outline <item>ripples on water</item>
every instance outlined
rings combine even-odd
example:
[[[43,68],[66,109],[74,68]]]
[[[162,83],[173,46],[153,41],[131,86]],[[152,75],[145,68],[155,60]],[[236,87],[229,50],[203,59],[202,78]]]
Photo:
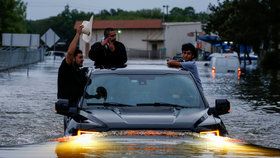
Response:
[[[251,72],[247,75],[244,78],[241,85],[238,87],[239,91],[244,91],[243,96],[239,97],[250,102],[257,108],[263,109],[267,112],[275,113],[274,112],[280,113],[280,71],[274,71],[270,72],[257,70]]]
[[[0,83],[0,95],[1,99],[0,104],[0,130],[1,128],[0,137],[0,145],[11,145],[24,144],[37,143],[56,136],[61,136],[62,130],[62,125],[61,121],[62,117],[55,114],[53,105],[56,99],[56,84],[57,68],[53,69],[61,62],[48,61],[30,66],[29,72],[29,76],[27,76],[27,67],[11,70],[10,73],[6,72],[1,72]]]
[[[0,146],[36,143],[43,142],[52,138],[62,136],[63,131],[62,116],[55,114],[54,107],[54,103],[56,99],[56,90],[57,70],[61,61],[46,60],[46,61],[30,66],[29,77],[26,75],[27,68],[23,68],[14,70],[9,73],[3,72],[0,73],[0,95],[1,99],[0,104],[0,130]],[[213,106],[216,99],[227,98],[231,103],[232,109],[230,114],[221,116],[228,130],[231,137],[241,139],[256,144],[269,147],[280,148],[280,137],[279,133],[280,129],[279,96],[279,73],[266,73],[259,71],[254,71],[239,80],[235,75],[218,75],[213,79],[208,68],[203,66],[204,63],[198,63],[198,67],[204,90],[205,95],[209,103]]]
[[[207,69],[200,64],[199,69],[204,88],[204,92],[210,104],[214,105],[215,99],[222,98],[227,98],[231,103],[231,113],[221,116],[228,130],[231,137],[241,139],[251,143],[263,146],[276,148],[280,148],[280,137],[279,133],[280,129],[280,118],[279,120],[280,112],[280,72],[267,72],[256,70],[249,72],[239,80],[237,78],[235,74],[226,74],[228,75],[217,74],[214,79]]]

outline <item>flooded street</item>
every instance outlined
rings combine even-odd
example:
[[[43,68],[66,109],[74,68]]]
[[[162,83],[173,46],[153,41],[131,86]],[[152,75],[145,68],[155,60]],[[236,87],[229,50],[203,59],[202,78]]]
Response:
[[[279,121],[280,113],[280,92],[279,88],[280,82],[280,71],[277,76],[274,71],[274,76],[270,73],[266,73],[258,71],[249,72],[239,80],[238,80],[236,76],[232,74],[225,75],[217,74],[214,79],[207,69],[201,65],[200,68],[200,74],[204,87],[204,91],[210,105],[214,105],[215,99],[226,98],[231,102],[231,113],[226,115],[221,116],[228,130],[230,137],[240,139],[255,144],[268,147],[280,148],[280,138],[279,134],[280,126],[280,119]]]
[[[30,65],[29,72],[27,76],[27,68],[14,69],[9,72],[0,72],[0,94],[1,98],[0,105],[0,130],[0,145],[3,147],[27,144],[35,144],[47,142],[52,139],[63,136],[63,127],[62,116],[55,114],[54,108],[54,104],[56,100],[56,90],[57,73],[61,60],[59,59],[55,60],[51,59],[34,65]],[[231,103],[231,113],[221,116],[228,131],[231,138],[239,139],[246,142],[258,145],[280,149],[280,137],[279,133],[280,129],[280,73],[267,73],[256,71],[250,73],[238,80],[236,76],[232,74],[226,75],[217,75],[213,78],[208,67],[204,67],[204,62],[198,62],[198,67],[205,95],[210,105],[214,105],[216,99],[228,99]],[[163,155],[166,157],[180,156],[185,158],[188,154],[200,157],[209,157],[209,153],[205,152],[199,145],[189,145],[193,140],[189,138],[184,141],[185,145],[182,145],[181,139],[170,139],[166,140],[162,139],[153,139],[150,143],[146,143],[147,141],[142,140],[144,145],[135,145],[138,141],[134,142],[135,140],[128,141],[130,145],[125,147],[116,145],[109,149],[99,149],[102,154],[106,153],[108,157],[119,156],[123,153],[127,157],[133,156],[138,157],[147,157],[149,153],[156,157],[162,157],[164,152],[171,155]],[[85,65],[90,65],[88,61]],[[56,148],[61,148],[59,144]],[[124,152],[126,151],[134,151],[132,152]]]
[[[10,73],[6,72],[0,72],[0,94],[1,98],[0,105],[0,121],[2,122],[0,125],[1,130],[0,137],[0,146],[12,145],[36,143],[44,141],[51,138],[61,136],[62,131],[61,127],[62,125],[61,121],[62,117],[54,113],[54,103],[56,99],[56,90],[57,68],[60,62],[51,60],[32,65],[30,65],[29,76],[27,76],[27,67],[11,70]]]

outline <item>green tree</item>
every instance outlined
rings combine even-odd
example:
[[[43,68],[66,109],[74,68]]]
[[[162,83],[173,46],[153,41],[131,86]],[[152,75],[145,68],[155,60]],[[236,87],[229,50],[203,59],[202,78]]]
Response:
[[[0,3],[1,8],[0,11],[0,34],[7,32],[8,33],[25,33],[26,31],[26,25],[25,21],[26,17],[26,3],[25,3],[20,0],[1,0]]]
[[[265,8],[256,0],[226,0],[217,6],[210,6],[210,10],[213,12],[209,16],[207,24],[204,30],[209,33],[212,32],[218,35],[224,40],[232,41],[238,44],[244,44],[251,45],[258,49],[261,44],[263,40],[266,39],[267,31],[267,23],[266,19]]]
[[[255,52],[259,54],[262,60],[265,53],[270,52],[271,60],[267,60],[269,64],[275,63],[279,63],[280,58],[279,47],[279,22],[280,2],[276,0],[226,0],[222,2],[224,3],[219,3],[218,6],[210,6],[209,8],[212,12],[209,17],[206,27],[204,28],[206,32],[210,33],[211,32],[218,34],[223,40],[229,40],[235,43],[240,44],[244,44],[253,46]]]
[[[280,42],[280,7],[280,1],[278,0],[264,0],[262,1],[263,5],[267,8],[267,16],[269,23],[269,31],[271,36],[272,42],[272,49],[279,51],[279,46],[278,46]]]
[[[167,22],[197,22],[199,21],[203,23],[208,19],[208,14],[202,12],[198,13],[195,13],[195,11],[193,7],[187,7],[183,9],[178,7],[173,7],[175,8],[172,8],[168,17]]]
[[[110,14],[113,16],[117,15],[117,11],[114,9],[110,9]]]
[[[33,21],[29,21],[27,22],[28,26],[28,32],[33,33],[37,33],[42,35],[44,33],[50,28],[61,38],[61,40],[66,42],[66,45],[69,45],[75,33],[74,26],[76,21],[81,20],[81,21],[86,19],[89,20],[91,15],[93,15],[93,13],[88,12],[90,13],[80,12],[74,8],[74,10],[70,10],[68,5],[66,5],[64,10],[61,13],[56,16],[45,19]],[[66,51],[66,48],[62,48],[65,49]]]
[[[185,21],[189,21],[190,19],[190,17],[184,15],[184,10],[178,7],[174,7],[173,10],[172,8],[168,17],[167,21],[171,21],[176,22],[174,21],[178,22]]]

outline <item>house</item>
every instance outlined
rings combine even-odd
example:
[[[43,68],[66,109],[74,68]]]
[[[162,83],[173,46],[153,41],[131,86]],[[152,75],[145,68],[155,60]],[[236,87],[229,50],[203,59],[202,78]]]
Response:
[[[97,41],[101,41],[104,35],[103,36],[104,28],[111,27],[116,29],[117,36],[117,40],[125,44],[127,50],[128,58],[143,58],[156,59],[160,58],[163,59],[167,57],[171,57],[180,51],[182,44],[188,42],[195,44],[196,40],[196,36],[187,36],[191,32],[201,32],[201,22],[193,22],[171,23],[164,23],[159,19],[148,19],[144,20],[93,20],[93,38],[89,43],[85,43],[81,38],[80,41],[79,46],[82,51],[85,52],[85,56],[87,56],[89,51],[92,44]],[[74,27],[76,28],[83,22],[77,21]]]
[[[159,50],[163,48],[164,46],[163,32],[163,28],[161,20],[155,19],[157,20],[93,20],[93,37],[90,43],[86,43],[80,38],[80,49],[84,52],[86,52],[86,56],[92,44],[97,41],[101,41],[104,35],[103,34],[105,28],[110,27],[115,28],[117,33],[117,40],[121,42],[126,46],[128,57],[152,57],[156,53],[158,57]],[[81,23],[81,21],[77,21],[74,28],[77,28]]]
[[[195,45],[196,47],[197,37],[201,32],[202,34],[202,27],[201,22],[172,22],[170,23],[164,23],[164,46],[166,50],[166,57],[171,57],[178,53],[181,53],[181,48],[182,44],[187,43],[191,43]]]

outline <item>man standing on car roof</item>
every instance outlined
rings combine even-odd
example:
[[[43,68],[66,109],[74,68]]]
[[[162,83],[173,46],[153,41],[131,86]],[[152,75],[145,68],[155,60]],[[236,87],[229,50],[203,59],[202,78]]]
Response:
[[[83,91],[87,81],[86,73],[86,69],[81,69],[84,60],[82,51],[76,48],[79,40],[80,35],[82,31],[83,26],[82,25],[77,28],[76,33],[76,34],[73,39],[68,48],[68,50],[66,56],[63,60],[59,68],[58,75],[58,87],[57,98],[60,99],[68,99],[69,101],[70,106],[76,106],[79,100],[83,93]]]
[[[182,68],[187,71],[190,71],[193,75],[200,89],[203,90],[199,76],[196,64],[194,60],[194,59],[198,57],[198,54],[194,46],[190,43],[187,43],[182,45],[182,53],[183,61],[172,60],[168,60],[167,63],[167,64],[169,67]]]
[[[120,42],[116,40],[116,33],[114,29],[112,28],[106,28],[104,31],[104,38],[101,42],[97,42],[92,45],[90,50],[89,53],[89,58],[95,62],[94,64],[96,68],[114,68],[125,67],[125,63],[127,62],[127,55],[125,46]]]

